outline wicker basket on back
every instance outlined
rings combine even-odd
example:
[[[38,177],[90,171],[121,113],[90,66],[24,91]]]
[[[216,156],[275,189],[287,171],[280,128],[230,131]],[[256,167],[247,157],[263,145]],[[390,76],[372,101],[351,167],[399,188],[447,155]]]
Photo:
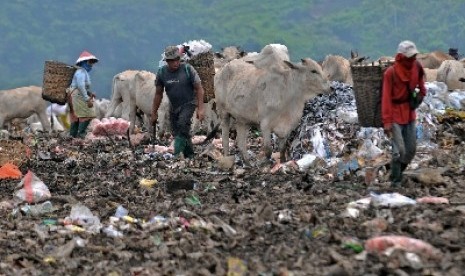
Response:
[[[198,73],[201,80],[202,85],[204,89],[204,103],[208,102],[215,97],[214,90],[214,75],[215,75],[213,54],[211,51],[205,53],[201,53],[194,56],[187,62],[194,67]]]
[[[68,65],[64,63],[56,61],[46,61],[44,67],[42,94],[43,99],[55,103],[63,105],[67,103],[67,98],[66,89],[70,86],[76,67]]]
[[[356,103],[359,124],[363,127],[383,127],[381,116],[381,94],[383,75],[385,71],[392,63],[381,63],[379,64],[355,64],[351,66],[354,85],[353,85]]]

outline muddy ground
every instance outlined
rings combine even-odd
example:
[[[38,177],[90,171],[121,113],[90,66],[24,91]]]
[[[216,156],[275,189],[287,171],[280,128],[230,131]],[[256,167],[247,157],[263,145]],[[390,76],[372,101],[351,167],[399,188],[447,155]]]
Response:
[[[151,156],[152,160],[143,152],[144,144],[132,149],[126,140],[108,140],[95,143],[72,141],[59,135],[42,135],[29,141],[32,151],[32,157],[20,167],[24,174],[29,168],[48,186],[52,195],[53,212],[36,216],[21,213],[11,202],[19,180],[0,180],[1,197],[0,246],[0,274],[6,275],[227,275],[291,275],[462,275],[465,270],[465,178],[464,174],[465,154],[463,125],[459,122],[445,122],[438,131],[437,142],[439,149],[426,154],[430,157],[421,167],[444,168],[442,183],[422,183],[410,177],[404,187],[393,190],[386,181],[386,175],[378,175],[378,182],[368,186],[360,176],[352,175],[342,181],[324,180],[325,169],[313,170],[307,173],[294,172],[270,174],[266,168],[243,168],[236,166],[231,172],[218,170],[218,162],[205,156],[189,161],[176,159],[164,160],[162,156]],[[394,234],[416,238],[429,243],[442,253],[437,259],[418,254],[416,259],[397,249],[389,256],[360,252],[354,244],[363,245],[366,240],[379,234]],[[395,191],[412,198],[424,196],[439,196],[449,198],[450,204],[419,204],[395,208],[370,207],[361,211],[358,218],[344,216],[344,212],[349,202],[366,197],[370,191],[381,192]],[[100,220],[103,228],[96,233],[61,225],[63,220],[78,202],[88,207]],[[140,221],[116,221],[112,217],[120,204],[129,211],[129,216]],[[103,233],[111,221],[123,236],[113,237]],[[158,180],[152,187],[140,186],[140,179]],[[163,217],[149,224],[149,220],[157,215]],[[384,223],[374,225],[370,222],[377,218]],[[204,150],[202,146],[196,146],[197,155]]]

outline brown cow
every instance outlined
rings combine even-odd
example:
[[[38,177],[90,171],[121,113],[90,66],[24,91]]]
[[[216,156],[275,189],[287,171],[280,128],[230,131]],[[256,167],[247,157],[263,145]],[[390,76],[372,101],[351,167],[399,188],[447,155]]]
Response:
[[[417,54],[417,59],[424,68],[434,69],[438,69],[441,65],[443,61],[448,60],[455,60],[453,57],[443,52],[439,51],[433,51],[435,52],[427,53],[421,53]]]
[[[341,56],[335,55],[327,55],[322,64],[322,69],[326,77],[331,81],[337,81],[352,85],[353,85],[353,82],[349,60],[348,60]]]

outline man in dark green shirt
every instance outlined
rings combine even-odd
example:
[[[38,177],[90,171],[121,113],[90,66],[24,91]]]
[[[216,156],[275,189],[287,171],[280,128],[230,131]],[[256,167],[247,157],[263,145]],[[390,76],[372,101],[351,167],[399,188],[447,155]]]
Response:
[[[177,156],[182,152],[185,158],[192,158],[194,154],[190,131],[193,114],[197,106],[197,118],[203,122],[205,112],[203,99],[204,95],[204,91],[198,74],[192,66],[186,63],[181,63],[179,50],[177,46],[168,46],[165,50],[165,60],[167,64],[158,70],[155,83],[156,89],[156,93],[154,98],[151,119],[152,125],[155,126],[158,118],[158,109],[163,97],[163,91],[165,90],[171,104],[170,111],[170,118],[173,135],[175,139],[174,149]]]

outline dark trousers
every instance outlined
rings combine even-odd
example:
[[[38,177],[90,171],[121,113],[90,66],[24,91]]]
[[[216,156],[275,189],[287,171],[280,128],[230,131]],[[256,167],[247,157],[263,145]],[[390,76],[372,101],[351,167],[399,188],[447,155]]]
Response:
[[[79,122],[81,121],[78,120],[73,122],[72,122],[70,126],[70,136],[74,137],[74,138],[78,137],[81,138],[85,138],[85,137],[87,133],[87,128],[90,123],[90,121],[88,120]]]
[[[170,120],[173,133],[173,136],[175,136],[175,155],[179,154],[182,152],[184,156],[189,158],[193,157],[194,152],[193,147],[191,140],[191,133],[190,131],[192,122],[192,118],[196,107],[194,103],[188,103],[176,108],[171,108],[170,113]]]
[[[391,176],[391,181],[396,183],[402,181],[402,173],[413,159],[415,155],[416,151],[416,144],[417,140],[416,135],[416,123],[417,122],[413,121],[408,124],[404,125],[396,124],[394,122],[392,129],[392,136],[391,140],[392,144]]]

